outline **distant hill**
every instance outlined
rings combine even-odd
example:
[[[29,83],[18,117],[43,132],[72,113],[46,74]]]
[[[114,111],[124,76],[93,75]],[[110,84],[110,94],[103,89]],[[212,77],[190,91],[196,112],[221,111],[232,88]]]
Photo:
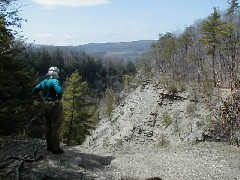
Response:
[[[83,51],[90,55],[94,57],[99,57],[103,59],[115,59],[132,60],[139,57],[145,52],[149,50],[151,46],[151,44],[156,42],[156,40],[140,40],[138,41],[127,42],[109,43],[92,43],[83,45],[75,46],[61,46],[60,48],[71,50],[72,49],[79,51]]]

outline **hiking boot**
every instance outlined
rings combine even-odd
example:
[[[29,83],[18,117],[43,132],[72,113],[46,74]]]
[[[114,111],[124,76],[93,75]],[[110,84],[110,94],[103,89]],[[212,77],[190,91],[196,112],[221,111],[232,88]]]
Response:
[[[60,149],[56,149],[58,150],[52,150],[52,153],[55,154],[60,154],[64,153],[64,150]]]
[[[52,151],[52,148],[51,147],[47,147],[47,151]]]

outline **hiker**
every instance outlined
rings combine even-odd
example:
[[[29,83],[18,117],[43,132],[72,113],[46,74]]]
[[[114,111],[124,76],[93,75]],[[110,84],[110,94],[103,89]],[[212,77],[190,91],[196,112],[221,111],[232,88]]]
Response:
[[[52,151],[53,154],[61,154],[64,152],[60,147],[60,129],[61,123],[63,120],[63,106],[61,101],[62,97],[62,88],[58,80],[59,69],[56,67],[50,67],[47,74],[46,75],[46,79],[41,82],[35,87],[34,87],[32,91],[35,94],[39,94],[37,93],[42,92],[41,96],[43,100],[43,105],[42,103],[43,108],[45,121],[46,133],[47,151]]]

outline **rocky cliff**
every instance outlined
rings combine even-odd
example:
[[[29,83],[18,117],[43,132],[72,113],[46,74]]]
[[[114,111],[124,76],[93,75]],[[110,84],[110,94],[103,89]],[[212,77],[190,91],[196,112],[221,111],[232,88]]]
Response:
[[[210,114],[203,102],[199,102],[195,103],[190,93],[187,91],[170,95],[162,85],[157,81],[147,79],[143,79],[142,85],[131,91],[123,101],[115,108],[110,117],[105,117],[101,115],[102,118],[97,127],[87,139],[83,145],[88,146],[98,147],[98,146],[111,148],[115,149],[120,148],[140,148],[144,145],[151,146],[160,146],[177,145],[183,143],[193,143],[203,140],[203,135],[209,122]]]

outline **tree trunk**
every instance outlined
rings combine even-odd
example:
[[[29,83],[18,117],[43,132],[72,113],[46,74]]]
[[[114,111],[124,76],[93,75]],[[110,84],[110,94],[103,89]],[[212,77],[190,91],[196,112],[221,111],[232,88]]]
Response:
[[[67,145],[70,145],[71,133],[72,129],[73,117],[74,119],[73,111],[72,114],[70,122],[68,136],[67,141]]]
[[[214,87],[216,87],[216,81],[215,68],[215,55],[216,47],[214,44],[213,48],[212,59],[212,71],[213,75]]]
[[[72,99],[73,97],[72,102],[73,100],[72,105],[72,111],[71,118],[70,122],[68,135],[67,140],[67,145],[70,145],[71,134],[73,121],[74,119],[74,103],[75,105],[74,101],[75,103],[74,98],[73,96]]]

